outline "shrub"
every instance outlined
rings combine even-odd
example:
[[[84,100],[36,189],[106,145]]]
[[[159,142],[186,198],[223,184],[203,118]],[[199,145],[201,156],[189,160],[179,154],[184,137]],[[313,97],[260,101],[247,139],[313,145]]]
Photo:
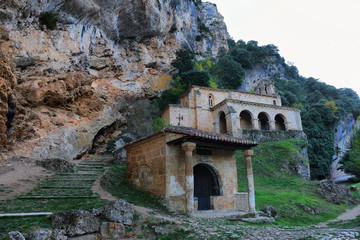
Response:
[[[58,15],[50,11],[51,12],[45,12],[41,13],[39,19],[40,25],[45,25],[48,29],[53,30],[57,28],[58,16]]]

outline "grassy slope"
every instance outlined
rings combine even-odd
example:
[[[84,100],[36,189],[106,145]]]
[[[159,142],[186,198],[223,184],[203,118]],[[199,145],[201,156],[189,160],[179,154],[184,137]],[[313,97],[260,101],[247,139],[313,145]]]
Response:
[[[159,210],[163,212],[169,213],[168,209],[164,205],[162,199],[156,196],[150,194],[141,190],[130,184],[126,180],[126,165],[114,165],[110,170],[101,180],[101,186],[109,192],[114,196],[120,198],[126,199],[127,201],[136,205],[142,206]]]
[[[284,141],[263,143],[254,148],[253,165],[255,187],[256,209],[259,210],[267,205],[273,206],[279,213],[279,217],[275,223],[282,225],[309,225],[314,224],[335,218],[347,208],[352,206],[338,205],[332,204],[322,199],[319,194],[317,186],[318,181],[308,181],[301,178],[295,174],[291,170],[302,157],[300,153],[301,147],[304,143],[296,139],[290,139]],[[239,152],[237,155],[239,183],[239,191],[246,192],[246,180],[244,159]],[[312,215],[306,212],[295,203],[302,203],[309,206],[320,209],[320,215]],[[283,167],[290,166],[290,170]]]

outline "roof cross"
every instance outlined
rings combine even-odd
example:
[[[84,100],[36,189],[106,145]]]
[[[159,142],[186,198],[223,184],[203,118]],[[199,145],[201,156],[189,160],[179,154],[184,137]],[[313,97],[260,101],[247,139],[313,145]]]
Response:
[[[178,117],[175,118],[178,119],[178,126],[180,126],[180,121],[183,120],[183,116],[180,115],[180,112]]]

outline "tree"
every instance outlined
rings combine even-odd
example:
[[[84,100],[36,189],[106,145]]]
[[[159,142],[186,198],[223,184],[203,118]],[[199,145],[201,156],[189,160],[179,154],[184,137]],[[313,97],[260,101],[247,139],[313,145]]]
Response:
[[[176,59],[172,62],[172,66],[178,69],[179,73],[185,72],[189,71],[193,69],[194,65],[193,61],[195,56],[194,52],[189,49],[183,49],[176,52]]]
[[[360,179],[360,129],[358,128],[355,132],[352,138],[350,146],[350,150],[346,153],[340,162],[342,164],[341,169],[345,170],[347,173],[355,175],[356,177]]]
[[[221,87],[227,89],[238,89],[240,86],[245,75],[245,71],[242,67],[241,64],[233,60],[231,56],[225,55],[227,56],[222,57],[217,64],[216,74],[219,80],[218,82]]]

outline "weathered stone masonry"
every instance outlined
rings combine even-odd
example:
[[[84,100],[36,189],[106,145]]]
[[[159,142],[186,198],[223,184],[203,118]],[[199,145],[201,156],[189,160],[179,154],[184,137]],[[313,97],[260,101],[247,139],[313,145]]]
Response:
[[[252,215],[256,215],[255,204],[255,193],[251,157],[254,153],[250,148],[256,146],[255,142],[248,139],[260,141],[262,137],[272,136],[301,135],[302,129],[300,114],[298,109],[281,106],[281,98],[277,95],[265,95],[238,91],[222,90],[203,87],[193,86],[180,97],[180,105],[169,105],[163,112],[162,116],[168,126],[151,136],[139,140],[126,146],[127,154],[127,177],[128,181],[152,193],[160,196],[167,200],[169,207],[176,211],[183,212],[191,212],[199,210],[238,210],[248,212]],[[235,150],[241,150],[245,157],[248,192],[244,193],[238,193],[238,180],[235,154]]]

